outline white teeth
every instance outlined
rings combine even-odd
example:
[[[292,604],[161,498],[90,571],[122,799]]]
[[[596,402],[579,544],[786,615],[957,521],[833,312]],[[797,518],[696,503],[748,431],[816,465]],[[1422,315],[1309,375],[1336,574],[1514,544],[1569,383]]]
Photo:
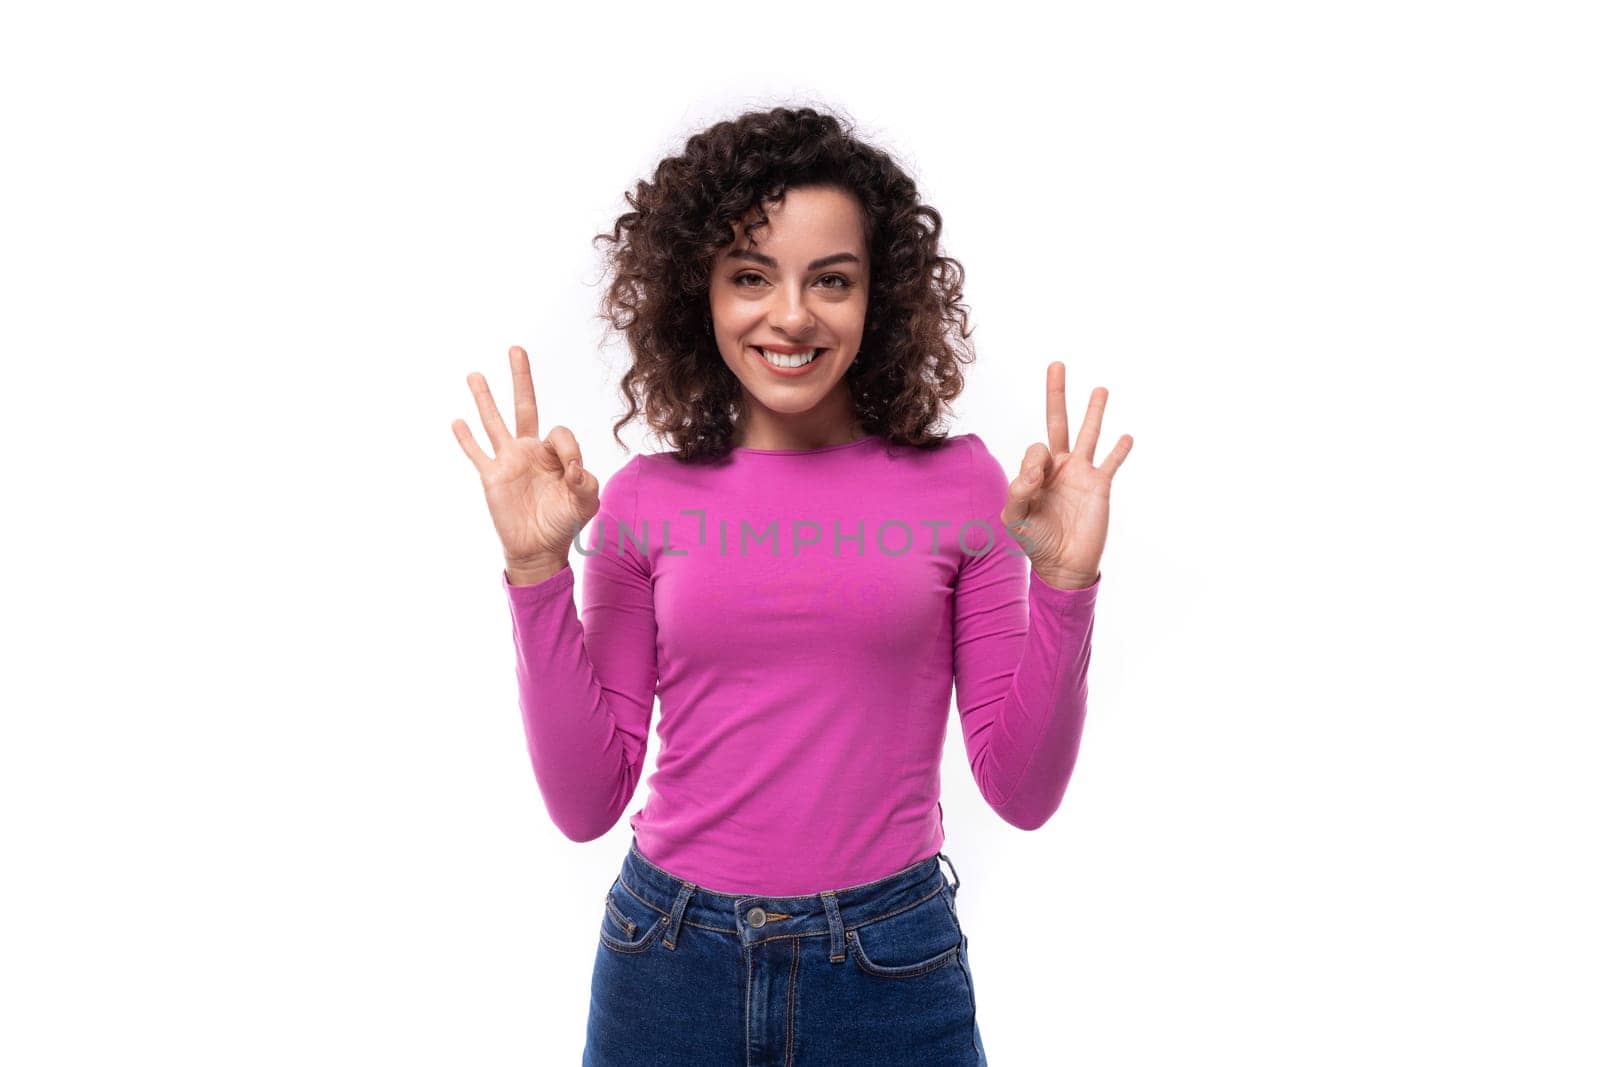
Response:
[[[818,349],[792,354],[774,353],[758,347],[757,351],[769,362],[776,366],[793,369],[809,363],[822,350]]]

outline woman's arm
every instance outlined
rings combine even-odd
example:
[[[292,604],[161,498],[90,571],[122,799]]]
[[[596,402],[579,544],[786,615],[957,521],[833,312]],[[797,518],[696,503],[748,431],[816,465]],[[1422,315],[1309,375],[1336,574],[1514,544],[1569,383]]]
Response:
[[[560,831],[575,842],[597,839],[614,826],[636,790],[644,765],[657,680],[656,631],[649,563],[636,544],[620,535],[622,525],[634,532],[642,457],[637,455],[603,485],[584,560],[583,611],[581,623],[573,595],[575,576],[570,565],[533,584],[515,585],[508,571],[501,576],[512,614],[519,698],[530,760],[548,811]]]
[[[973,516],[987,522],[995,538],[987,553],[962,556],[954,593],[954,663],[956,699],[971,770],[985,800],[1006,822],[1028,831],[1043,825],[1059,807],[1075,765],[1087,706],[1087,679],[1099,575],[1084,589],[1058,589],[1033,573],[1017,542],[1005,532],[1000,516],[1007,499],[1009,481],[1001,465],[975,433],[967,436],[972,464]],[[983,531],[974,525],[966,537],[970,552],[982,545]]]

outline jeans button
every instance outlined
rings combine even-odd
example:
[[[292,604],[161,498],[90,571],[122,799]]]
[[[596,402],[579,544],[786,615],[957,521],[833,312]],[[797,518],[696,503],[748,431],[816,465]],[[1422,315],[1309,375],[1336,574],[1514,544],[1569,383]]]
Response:
[[[766,914],[762,908],[758,907],[753,907],[746,913],[746,920],[751,927],[762,927],[766,921]]]

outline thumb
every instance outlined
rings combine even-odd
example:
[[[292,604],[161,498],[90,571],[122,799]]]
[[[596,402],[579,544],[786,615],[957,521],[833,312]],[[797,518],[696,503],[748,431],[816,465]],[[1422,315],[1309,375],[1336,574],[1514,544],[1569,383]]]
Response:
[[[600,485],[598,478],[588,469],[579,465],[568,469],[577,473],[568,478],[567,483],[577,500],[584,515],[591,518],[599,509]]]
[[[1002,522],[1008,524],[1025,517],[1031,513],[1044,484],[1050,458],[1049,447],[1036,443],[1028,448],[1016,477],[1009,483],[1007,501],[1001,515]]]

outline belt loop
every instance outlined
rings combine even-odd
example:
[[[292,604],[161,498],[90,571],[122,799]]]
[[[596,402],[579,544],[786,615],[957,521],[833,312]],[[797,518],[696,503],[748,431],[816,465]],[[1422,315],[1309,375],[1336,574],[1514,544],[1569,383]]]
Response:
[[[959,877],[954,864],[946,854],[942,852],[937,854],[950,866],[951,872],[954,877],[954,882],[951,888],[952,896],[955,896],[960,884]]]
[[[834,891],[823,891],[821,896],[828,919],[830,934],[830,962],[843,962],[846,958],[844,946],[844,930],[839,908]]]
[[[687,902],[697,887],[692,883],[684,881],[674,903],[663,940],[664,946],[669,949],[675,949],[675,943]]]

